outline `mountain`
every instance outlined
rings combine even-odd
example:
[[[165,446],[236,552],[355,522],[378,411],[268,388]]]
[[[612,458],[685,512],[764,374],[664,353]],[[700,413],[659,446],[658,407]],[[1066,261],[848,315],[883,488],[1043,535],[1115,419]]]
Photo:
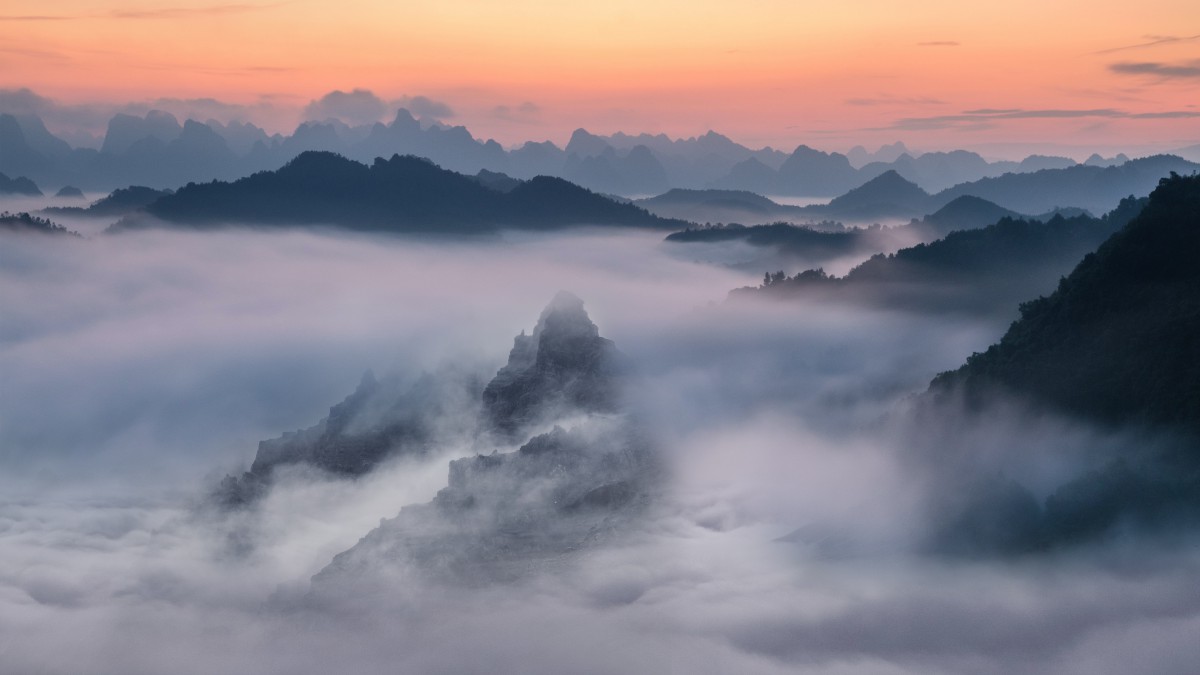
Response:
[[[510,192],[523,182],[504,173],[489,171],[485,169],[481,169],[473,178],[483,186],[498,192]]]
[[[774,193],[779,194],[807,196],[828,196],[841,194],[861,183],[858,171],[853,168],[846,157],[838,153],[827,153],[813,149],[805,145],[799,145],[778,169]]]
[[[10,194],[30,196],[42,196],[42,192],[32,180],[24,177],[10,178],[2,173],[0,173],[0,195],[6,194]]]
[[[448,483],[429,503],[404,506],[396,517],[384,520],[350,549],[340,553],[312,579],[314,592],[340,594],[346,586],[364,588],[406,580],[472,587],[516,581],[540,571],[570,563],[571,558],[616,540],[633,530],[662,488],[661,470],[652,446],[624,419],[596,420],[569,430],[558,427],[532,438],[514,452],[483,454],[450,462]]]
[[[869,152],[862,145],[855,146],[846,153],[847,159],[858,169],[871,162],[892,163],[902,155],[911,154],[903,142],[898,141],[891,144],[882,145],[876,152]]]
[[[656,453],[617,401],[614,364],[620,359],[611,342],[601,337],[576,297],[560,293],[543,312],[532,334],[518,336],[508,363],[484,390],[485,419],[506,432],[537,422],[574,419],[574,427],[515,437],[524,440],[515,452],[482,454],[450,461],[447,485],[429,503],[404,507],[396,517],[384,521],[349,550],[337,555],[313,580],[315,592],[337,592],[342,585],[391,584],[396,575],[428,581],[475,586],[518,579],[539,568],[563,564],[572,556],[618,537],[632,528],[660,490],[663,478]],[[579,416],[591,410],[607,414],[584,419]]]
[[[1021,305],[1021,314],[997,344],[969,358],[961,368],[937,376],[921,401],[919,426],[937,428],[949,411],[965,404],[969,419],[989,420],[1001,401],[1019,400],[1031,411],[1050,409],[1116,432],[1116,447],[1097,452],[1082,470],[1039,502],[1027,488],[1003,476],[976,476],[965,482],[945,476],[947,497],[935,506],[939,514],[928,543],[933,550],[960,555],[1020,554],[1117,537],[1163,535],[1177,541],[1180,532],[1200,528],[1200,328],[1200,201],[1200,177],[1173,175],[1159,182],[1141,213],[1076,266],[1052,294]],[[935,464],[959,466],[949,460],[956,455],[969,457],[973,442],[949,431],[936,441],[932,457]]]
[[[10,114],[0,114],[0,172],[44,180],[53,167],[53,160],[39,153],[30,143],[17,117]],[[0,192],[5,188],[0,183]]]
[[[141,210],[163,197],[173,194],[172,190],[157,190],[143,186],[132,186],[127,188],[117,189],[105,197],[98,200],[85,208],[75,207],[49,207],[42,210],[46,213],[80,215],[98,217],[122,216],[134,213]]]
[[[122,154],[129,151],[136,143],[147,138],[154,138],[164,144],[171,142],[180,136],[182,128],[175,116],[166,112],[151,110],[143,117],[125,114],[117,114],[109,122],[101,149],[101,153],[110,154]]]
[[[751,297],[825,299],[928,311],[1008,312],[1022,300],[1050,290],[1063,273],[1138,213],[1143,201],[1129,198],[1102,219],[1080,216],[1071,218],[1055,217],[1044,223],[1036,220],[1004,218],[984,228],[952,232],[941,239],[899,250],[891,255],[877,254],[840,278],[828,276],[821,270],[808,270],[789,278],[781,272],[766,275],[762,286],[733,290],[731,299]]]
[[[1174,425],[1200,435],[1200,266],[1194,264],[1200,252],[1200,177],[1173,176],[1160,182],[1141,214],[1078,265],[1051,295],[1022,305],[1021,317],[997,344],[971,358],[961,369],[940,375],[932,384],[935,391],[957,389],[976,399],[992,389],[1010,389],[1068,412],[1115,425],[1128,423]]]
[[[439,372],[406,382],[394,375],[378,380],[368,372],[356,390],[315,426],[261,442],[249,472],[225,478],[212,496],[221,508],[238,509],[252,504],[269,490],[284,469],[322,471],[341,477],[361,476],[392,459],[428,455],[455,446],[495,448],[499,444],[520,444],[515,452],[482,454],[450,461],[448,485],[428,504],[407,506],[333,561],[313,579],[317,589],[372,582],[395,572],[417,574],[434,581],[474,584],[518,578],[534,567],[548,564],[622,534],[654,498],[662,484],[661,469],[652,448],[626,413],[620,398],[626,363],[611,341],[600,336],[578,297],[560,292],[543,310],[531,334],[517,335],[508,361],[485,387],[462,371]]]
[[[662,192],[669,187],[665,169],[655,156],[646,146],[639,145],[622,154],[607,146],[598,154],[582,156],[570,151],[562,171],[563,177],[577,184],[600,192],[626,195]]]
[[[804,217],[804,211],[797,207],[782,205],[750,191],[717,189],[695,190],[675,188],[654,197],[635,200],[635,204],[659,216],[701,223],[766,223]]]
[[[716,189],[743,191],[769,192],[774,191],[777,178],[777,170],[767,165],[754,156],[734,164],[725,175],[710,182],[709,187]]]
[[[985,199],[971,195],[965,195],[952,200],[933,213],[928,215],[923,219],[923,223],[940,236],[956,230],[975,229],[997,222],[1005,218],[1015,219],[1023,216],[1015,212],[1004,208]]]
[[[385,461],[399,457],[423,456],[437,449],[437,443],[475,432],[481,386],[472,375],[449,368],[432,375],[426,374],[410,382],[394,374],[378,379],[368,370],[354,392],[330,408],[328,416],[309,428],[285,433],[279,438],[261,441],[250,469],[239,476],[226,476],[213,495],[219,504],[226,507],[236,507],[251,503],[263,495],[276,478],[276,472],[285,467],[309,468],[344,477],[362,476]]]
[[[146,207],[147,217],[132,217],[115,225],[115,230],[152,226],[159,222],[180,226],[205,227],[239,224],[282,226],[325,225],[372,231],[446,233],[492,232],[502,227],[531,228],[552,228],[576,225],[598,225],[660,228],[679,226],[679,222],[662,219],[632,205],[618,203],[557,178],[539,177],[525,182],[504,193],[492,190],[473,178],[441,168],[422,158],[394,156],[389,160],[377,159],[370,167],[331,153],[305,152],[276,171],[261,172],[230,183],[216,181],[204,184],[190,184]]]
[[[931,204],[930,195],[912,182],[905,179],[892,169],[878,176],[834,199],[824,206],[806,207],[806,211],[820,212],[822,215],[849,220],[866,220],[899,216],[907,218],[910,214],[926,212]]]
[[[55,197],[70,199],[82,199],[85,195],[79,188],[68,185],[62,187],[55,193]]]
[[[507,363],[483,391],[482,398],[487,419],[494,428],[506,433],[512,433],[547,419],[553,419],[571,411],[596,412],[614,412],[619,409],[618,388],[624,360],[611,341],[599,336],[598,329],[588,316],[580,299],[568,293],[559,293],[543,311],[531,335],[520,334],[516,337]]]
[[[74,237],[82,237],[79,233],[70,230],[49,220],[31,215],[25,212],[13,214],[8,212],[2,212],[0,216],[0,233],[19,234],[62,235]]]
[[[1174,172],[1186,175],[1200,170],[1200,165],[1169,155],[1158,155],[1129,161],[1120,165],[1107,167],[1080,165],[1057,169],[1045,169],[1029,173],[1012,173],[962,184],[938,193],[934,198],[941,203],[946,203],[959,196],[970,195],[989,200],[1005,208],[1024,213],[1040,213],[1067,206],[1084,208],[1094,213],[1103,213],[1115,208],[1121,195],[1148,195],[1160,179]]]

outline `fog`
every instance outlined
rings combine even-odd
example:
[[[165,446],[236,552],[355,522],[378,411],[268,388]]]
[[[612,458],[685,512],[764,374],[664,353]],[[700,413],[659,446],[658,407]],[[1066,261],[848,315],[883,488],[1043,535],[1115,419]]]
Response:
[[[972,429],[970,452],[939,456],[936,435],[905,423],[906,404],[937,374],[998,339],[1008,319],[939,316],[815,303],[722,303],[728,289],[756,283],[762,275],[680,259],[653,234],[583,230],[551,235],[513,234],[456,242],[304,232],[148,232],[87,238],[7,237],[0,245],[0,671],[33,673],[624,672],[733,673],[1191,673],[1200,657],[1200,549],[1188,541],[1154,544],[1128,539],[1017,560],[953,560],[922,555],[918,545],[943,465],[1012,474],[1041,497],[1097,453],[1129,439],[1050,416],[1031,421],[1018,404]],[[337,480],[297,468],[284,472],[256,509],[224,515],[204,506],[206,494],[221,476],[246,469],[260,440],[314,424],[355,388],[365,369],[410,377],[451,367],[490,377],[503,364],[514,341],[560,288],[581,296],[594,323],[630,358],[637,374],[628,398],[671,465],[664,496],[627,536],[514,583],[465,588],[400,580],[371,595],[311,593],[309,578],[404,505],[426,502],[447,482],[447,460],[489,450],[452,436],[430,456],[395,460],[356,480]]]

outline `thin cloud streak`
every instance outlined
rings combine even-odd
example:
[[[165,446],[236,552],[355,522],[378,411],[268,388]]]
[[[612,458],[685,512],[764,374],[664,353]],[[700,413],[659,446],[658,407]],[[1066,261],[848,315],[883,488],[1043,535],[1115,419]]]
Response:
[[[1122,62],[1111,64],[1109,70],[1115,73],[1129,75],[1150,75],[1166,79],[1185,79],[1200,78],[1200,59],[1180,64],[1171,64],[1159,62]]]
[[[1151,41],[1112,48],[1091,52],[1094,54],[1106,54],[1129,50],[1143,49],[1168,44],[1200,40],[1200,35],[1194,35],[1190,36],[1144,36]]]
[[[1013,108],[1009,109],[976,109],[964,111],[960,114],[925,117],[911,117],[898,119],[890,126],[870,130],[927,130],[972,128],[970,129],[991,128],[992,123],[998,120],[1031,119],[1081,119],[1092,118],[1115,119],[1177,119],[1200,118],[1200,112],[1192,111],[1167,111],[1147,113],[1133,113],[1111,108],[1087,109],[1045,109],[1035,110]]]
[[[230,4],[195,7],[173,7],[154,9],[117,9],[105,13],[72,15],[16,15],[0,16],[0,22],[22,22],[67,21],[85,19],[172,19],[205,16],[239,14],[278,8],[292,3],[289,2],[278,2],[267,4]]]
[[[152,9],[115,10],[106,15],[112,18],[123,19],[165,19],[184,18],[196,16],[237,14],[277,8],[290,3],[284,2],[265,4],[229,4],[204,7],[179,7]]]
[[[39,15],[8,15],[4,16],[0,16],[0,22],[28,22],[51,21],[60,21],[73,19],[77,17],[63,16]]]

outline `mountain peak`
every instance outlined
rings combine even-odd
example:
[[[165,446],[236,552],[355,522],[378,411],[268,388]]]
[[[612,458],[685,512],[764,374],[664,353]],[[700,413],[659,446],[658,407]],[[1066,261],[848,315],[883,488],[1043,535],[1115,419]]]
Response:
[[[830,206],[836,208],[873,204],[884,202],[891,204],[916,208],[923,205],[930,195],[914,183],[906,179],[893,169],[889,169],[830,202]]]
[[[568,292],[559,291],[543,311],[531,335],[521,334],[516,337],[507,363],[483,391],[483,402],[493,424],[499,430],[511,432],[563,409],[576,409],[583,412],[607,412],[617,409],[616,376],[620,370],[621,356],[611,341],[599,336],[599,331],[588,315],[580,298]]]

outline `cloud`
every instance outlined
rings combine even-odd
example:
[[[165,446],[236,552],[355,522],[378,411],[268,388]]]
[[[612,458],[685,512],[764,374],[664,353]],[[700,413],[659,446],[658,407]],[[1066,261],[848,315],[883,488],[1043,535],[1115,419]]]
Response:
[[[0,22],[27,22],[50,21],[58,21],[69,20],[75,17],[55,15],[0,15]]]
[[[541,107],[530,101],[526,101],[516,106],[504,105],[497,105],[491,109],[490,114],[494,118],[512,122],[531,123],[536,121],[541,111]]]
[[[311,121],[321,121],[333,118],[352,125],[372,124],[381,121],[389,111],[388,104],[368,89],[355,89],[349,92],[335,90],[308,104],[303,110],[303,119]]]
[[[1105,54],[1128,50],[1133,50],[1150,48],[1159,46],[1200,40],[1200,35],[1186,36],[1162,36],[1148,35],[1145,42],[1130,45],[1126,45],[1092,52],[1094,54]]]
[[[392,105],[407,109],[417,117],[422,117],[437,120],[442,120],[455,117],[455,111],[447,104],[422,95],[405,96],[395,101]]]
[[[109,120],[116,114],[121,113],[142,116],[152,110],[167,111],[181,119],[215,120],[224,124],[235,121],[254,123],[260,126],[269,126],[281,119],[291,117],[293,112],[265,98],[249,104],[227,102],[212,98],[162,98],[124,103],[93,103],[65,104],[39,94],[28,88],[0,89],[0,113],[39,116],[52,132],[69,138],[73,145],[92,146],[105,131]]]
[[[31,59],[46,61],[70,61],[71,59],[65,53],[45,50],[4,46],[0,48],[0,52]]]
[[[845,104],[857,106],[896,105],[943,105],[947,103],[946,101],[931,97],[900,97],[889,95],[883,95],[876,97],[872,97],[850,98],[845,100]]]
[[[106,15],[112,18],[121,19],[166,19],[189,18],[203,16],[218,16],[260,11],[284,6],[291,3],[283,2],[264,4],[230,4],[208,5],[185,7],[164,7],[149,9],[115,9]]]
[[[1031,109],[1011,108],[1009,109],[979,109],[967,110],[955,115],[947,115],[903,118],[895,121],[891,126],[873,130],[936,130],[943,129],[974,130],[994,128],[998,121],[1025,119],[1181,119],[1200,117],[1200,113],[1192,111],[1163,111],[1147,113],[1136,113],[1110,108],[1084,109]]]
[[[50,99],[40,95],[28,88],[20,88],[16,89],[0,89],[0,111],[12,114],[41,114],[55,108],[56,104]]]
[[[659,232],[510,233],[487,241],[450,242],[316,232],[143,232],[69,242],[10,239],[0,250],[0,533],[0,650],[7,670],[51,675],[384,672],[438,673],[629,672],[868,675],[1136,672],[1191,673],[1200,657],[1200,558],[1195,541],[1176,537],[1162,546],[1116,539],[1090,550],[1013,562],[932,560],[908,552],[926,486],[912,452],[938,450],[903,446],[882,413],[941,371],[995,340],[1012,317],[933,316],[835,305],[755,303],[709,307],[750,275],[664,251]],[[635,402],[669,461],[668,487],[631,536],[557,559],[517,583],[461,588],[407,581],[334,597],[309,595],[311,575],[405,505],[428,502],[446,482],[446,458],[472,449],[447,446],[431,461],[398,462],[353,482],[290,471],[256,510],[221,517],[193,507],[206,482],[250,460],[258,440],[311,424],[352,389],[365,367],[414,375],[442,363],[469,361],[491,376],[552,294],[562,287],[580,294],[599,327],[638,367]],[[1039,461],[1058,462],[1064,446],[1091,447],[1100,432],[1072,433],[1023,414],[981,429],[970,450],[1038,475]]]
[[[144,20],[171,19],[229,15],[260,11],[285,6],[291,2],[276,2],[264,4],[225,4],[182,7],[164,7],[149,9],[116,9],[102,13],[71,15],[0,15],[0,22],[9,21],[14,22],[65,21],[81,19],[115,19]]]
[[[1195,79],[1200,78],[1200,59],[1188,62],[1171,64],[1158,62],[1120,62],[1109,65],[1109,70],[1115,73],[1127,75],[1148,75],[1164,79]]]

